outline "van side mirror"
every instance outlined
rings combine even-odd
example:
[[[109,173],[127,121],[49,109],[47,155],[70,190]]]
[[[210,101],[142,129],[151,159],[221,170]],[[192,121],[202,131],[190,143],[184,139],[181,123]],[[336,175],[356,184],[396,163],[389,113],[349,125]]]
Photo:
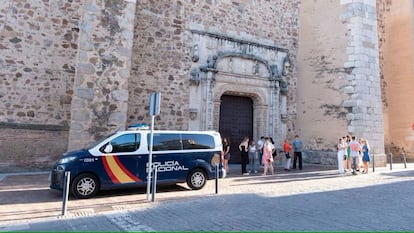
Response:
[[[113,148],[111,144],[109,144],[105,146],[104,152],[107,153],[111,153],[113,150]]]

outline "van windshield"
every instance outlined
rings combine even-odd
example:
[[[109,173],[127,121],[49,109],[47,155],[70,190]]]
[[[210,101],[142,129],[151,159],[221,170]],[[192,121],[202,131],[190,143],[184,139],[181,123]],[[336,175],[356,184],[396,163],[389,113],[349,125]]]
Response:
[[[116,133],[113,133],[107,136],[103,137],[100,139],[94,142],[93,142],[86,147],[87,150],[91,149],[102,142],[103,141],[110,137],[114,135]]]

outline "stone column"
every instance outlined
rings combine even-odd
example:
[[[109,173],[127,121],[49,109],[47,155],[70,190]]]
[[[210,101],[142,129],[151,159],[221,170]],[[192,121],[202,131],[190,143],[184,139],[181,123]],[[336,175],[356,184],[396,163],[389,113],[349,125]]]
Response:
[[[348,123],[348,131],[354,136],[367,138],[371,147],[376,154],[384,154],[384,136],[383,117],[381,97],[379,62],[378,36],[377,27],[376,0],[341,0],[340,3],[345,6],[345,11],[341,17],[347,25],[348,31],[348,45],[347,49],[348,61],[344,64],[345,69],[353,70],[347,76],[349,83],[345,90],[350,99],[343,101],[343,106],[348,109],[348,113],[347,117]],[[376,157],[376,163],[383,163],[380,159]]]
[[[80,148],[118,129],[125,129],[127,117],[128,89],[128,80],[130,76],[132,47],[133,43],[134,24],[136,4],[135,0],[100,1],[96,0],[86,0],[81,21],[80,36],[74,90],[71,111],[71,118],[68,148],[70,150]]]
[[[255,136],[256,139],[260,139],[261,136],[268,136],[269,134],[269,130],[268,113],[269,106],[267,105],[256,105],[254,110],[255,114],[254,116],[255,122],[254,126],[256,127]]]
[[[275,145],[278,146],[282,143],[282,137],[284,137],[282,130],[281,117],[280,100],[281,102],[280,87],[280,81],[278,81],[274,84],[276,85],[274,89],[274,100],[275,102],[273,107],[274,109],[274,116],[273,120],[274,124],[273,131],[273,138],[275,142]]]
[[[287,112],[287,97],[285,94],[281,94],[280,97],[280,131],[279,129],[280,134],[280,138],[277,139],[282,143],[283,143],[284,139],[288,137],[287,126],[288,115]]]
[[[269,99],[269,126],[268,124],[269,129],[268,131],[269,135],[266,135],[270,137],[271,137],[275,139],[278,135],[277,131],[279,127],[278,126],[278,122],[279,124],[278,118],[280,118],[279,107],[279,83],[276,79],[272,78],[269,82],[270,82],[269,90],[270,94]]]
[[[210,71],[209,73],[208,71],[207,86],[207,93],[206,108],[206,112],[205,112],[207,120],[205,130],[214,130],[214,97],[215,97],[214,93],[215,83],[215,79],[216,71]]]
[[[218,71],[212,68],[204,68],[200,71],[202,71],[201,75],[201,84],[203,92],[203,106],[200,106],[201,111],[200,112],[202,123],[201,121],[202,130],[216,130],[218,129],[215,129],[214,119],[215,121],[214,114],[214,104],[215,98],[214,100],[215,76],[217,72]]]

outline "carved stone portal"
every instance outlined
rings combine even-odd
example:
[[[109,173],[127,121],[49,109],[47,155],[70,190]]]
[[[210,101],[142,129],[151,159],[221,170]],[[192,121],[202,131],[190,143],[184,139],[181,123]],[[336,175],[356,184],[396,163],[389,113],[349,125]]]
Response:
[[[193,30],[192,34],[194,47],[197,47],[197,54],[199,58],[193,65],[190,79],[194,85],[190,85],[190,109],[199,109],[197,117],[192,115],[189,128],[195,130],[219,130],[220,99],[222,95],[247,96],[253,100],[253,112],[254,138],[258,138],[263,135],[267,135],[279,140],[285,137],[286,131],[286,95],[288,88],[288,84],[284,79],[284,69],[288,60],[288,50],[277,47],[211,33]]]

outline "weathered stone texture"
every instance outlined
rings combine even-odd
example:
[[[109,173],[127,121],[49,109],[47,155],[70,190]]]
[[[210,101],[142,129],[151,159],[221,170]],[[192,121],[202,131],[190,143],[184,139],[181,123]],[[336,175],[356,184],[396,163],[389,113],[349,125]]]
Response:
[[[353,48],[348,48],[346,39],[347,29],[339,16],[345,11],[338,1],[302,1],[300,15],[300,29],[298,57],[298,73],[297,87],[296,116],[294,131],[290,136],[291,139],[296,133],[300,135],[307,149],[316,151],[327,150],[334,150],[338,139],[348,133],[347,124],[349,118],[347,109],[348,105],[347,100],[349,95],[355,91],[355,87],[348,84],[348,80],[347,75],[351,73],[353,68],[343,67],[347,60],[347,53],[355,51]]]
[[[74,99],[71,106],[72,118],[69,139],[69,150],[82,147],[104,136],[117,129],[125,129],[128,98],[128,87],[133,35],[133,24],[135,17],[135,1],[102,1],[86,0],[84,7],[80,31],[80,44],[78,61],[78,71],[75,78]]]
[[[8,129],[0,127],[0,142],[1,140],[0,149],[1,153],[0,158],[0,172],[7,172],[35,171],[44,170],[49,170],[58,157],[63,154],[66,150],[68,139],[67,131],[63,130],[56,131],[54,130],[39,130],[17,129]]]
[[[401,153],[405,152],[410,159],[414,158],[414,130],[411,128],[414,123],[414,111],[412,107],[412,101],[414,98],[414,49],[413,38],[414,32],[413,28],[414,5],[413,1],[407,0],[396,1],[384,0],[377,1],[378,13],[378,23],[380,55],[381,78],[381,82],[384,110],[383,114],[387,124],[385,124],[385,147],[387,153],[392,152],[395,158],[402,159]]]
[[[184,130],[191,129],[218,129],[220,102],[220,95],[227,94],[250,97],[254,104],[254,138],[263,134],[274,136],[278,145],[286,137],[291,139],[296,133],[300,134],[311,157],[306,161],[333,164],[335,160],[334,146],[339,136],[349,133],[368,138],[377,153],[382,153],[384,122],[382,118],[382,105],[388,106],[388,98],[381,99],[379,68],[376,8],[374,0],[305,1],[295,0],[187,0],[156,1],[144,0],[73,0],[69,1],[33,0],[3,0],[0,6],[0,140],[0,172],[7,167],[45,167],[66,149],[77,149],[117,129],[123,129],[131,123],[151,123],[148,111],[149,97],[152,92],[161,92],[161,114],[156,117],[156,128]],[[289,73],[273,75],[276,71],[270,65],[279,64],[288,54],[290,61]],[[221,52],[235,53],[231,60],[222,56],[220,61],[213,61],[211,57]],[[44,131],[35,126],[45,126]],[[278,52],[279,47],[284,55]]]
[[[347,8],[341,16],[341,18],[346,24],[348,31],[347,36],[348,42],[347,46],[353,49],[353,52],[348,53],[348,59],[344,66],[353,70],[347,76],[349,83],[348,85],[353,87],[354,93],[349,93],[349,99],[344,102],[344,106],[349,108],[348,114],[353,117],[348,117],[348,132],[354,135],[368,139],[371,147],[377,154],[384,154],[384,122],[382,114],[382,102],[380,89],[381,87],[379,63],[377,21],[376,14],[376,5],[375,1],[354,1],[351,3],[340,2]]]
[[[0,9],[0,18],[2,27],[0,29],[0,69],[2,70],[0,78],[0,118],[2,122],[31,123],[56,124],[67,125],[69,120],[70,102],[73,85],[74,68],[76,61],[76,53],[78,34],[78,15],[81,5],[79,1],[64,2],[60,1],[22,1],[3,0]]]
[[[141,1],[137,2],[135,33],[132,72],[132,77],[129,84],[130,98],[128,109],[128,123],[144,122],[149,123],[148,106],[150,92],[161,92],[162,99],[161,103],[162,107],[161,114],[156,120],[156,127],[166,129],[188,129],[189,123],[189,97],[190,73],[192,62],[192,34],[190,30],[197,30],[225,35],[229,37],[278,46],[292,51],[290,59],[295,60],[298,34],[298,1],[278,1],[271,4],[267,1],[227,1]],[[295,81],[296,80],[288,80],[290,84],[289,101],[289,113],[293,112],[292,103],[295,99]]]
[[[70,119],[70,106],[72,99],[75,68],[77,54],[79,14],[82,8],[81,0],[65,1],[11,0],[2,0],[0,6],[0,122],[7,124],[24,124],[26,129],[38,124],[57,126],[68,126]],[[67,130],[53,132],[38,130],[9,130],[1,129],[0,163],[5,164],[0,170],[12,171],[16,167],[31,169],[49,167],[59,154],[66,150],[67,142]]]

